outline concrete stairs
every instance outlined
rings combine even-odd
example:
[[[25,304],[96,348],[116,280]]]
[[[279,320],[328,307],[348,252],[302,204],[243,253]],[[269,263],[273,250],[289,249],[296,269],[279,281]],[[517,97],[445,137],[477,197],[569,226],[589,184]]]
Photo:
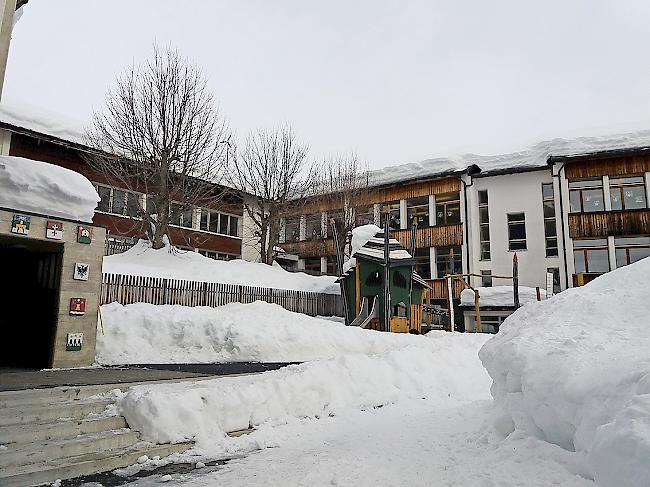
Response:
[[[141,441],[139,433],[130,429],[123,416],[115,416],[115,400],[95,396],[118,388],[125,389],[134,384],[64,387],[0,392],[0,446],[0,487],[21,487],[46,484],[59,479],[66,479],[108,471],[132,465],[143,455],[164,457],[171,454],[184,451],[191,447],[191,443],[157,445]]]

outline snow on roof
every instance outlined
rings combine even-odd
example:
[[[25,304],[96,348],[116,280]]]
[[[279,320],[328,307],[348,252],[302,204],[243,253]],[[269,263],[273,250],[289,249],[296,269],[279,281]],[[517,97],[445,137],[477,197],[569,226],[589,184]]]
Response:
[[[89,180],[79,173],[52,164],[14,156],[0,156],[0,207],[7,208],[49,216],[87,222],[92,221],[97,203],[100,199],[95,189]]]
[[[83,124],[79,121],[33,106],[28,103],[20,102],[20,104],[10,103],[3,101],[0,107],[0,123],[3,123],[78,144],[85,145],[83,133],[84,133]]]
[[[384,230],[380,229],[374,236],[368,239],[364,245],[351,255],[354,257],[363,257],[371,259],[369,260],[384,261]],[[390,262],[412,260],[411,254],[394,238],[389,238],[389,256]]]
[[[495,286],[493,287],[479,287],[480,307],[501,306],[514,306],[513,286]],[[520,304],[523,305],[536,301],[536,289],[524,286],[519,286],[519,296]],[[461,302],[461,306],[474,306],[474,290],[467,288],[462,291],[460,296]],[[546,291],[540,288],[541,299],[545,299],[546,295]]]
[[[558,138],[539,142],[523,150],[505,154],[489,155],[466,154],[453,157],[439,157],[418,162],[388,167],[371,172],[370,179],[372,185],[376,186],[430,177],[437,177],[448,174],[461,173],[467,170],[470,166],[475,165],[481,169],[481,174],[489,174],[503,171],[526,170],[546,167],[550,156],[569,156],[614,150],[650,147],[650,130],[640,130],[640,131],[601,136],[583,137],[571,139]]]

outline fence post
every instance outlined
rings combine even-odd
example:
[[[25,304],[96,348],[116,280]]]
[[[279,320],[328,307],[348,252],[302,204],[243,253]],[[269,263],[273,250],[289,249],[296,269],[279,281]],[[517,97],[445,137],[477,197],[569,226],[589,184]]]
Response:
[[[163,278],[162,283],[163,297],[162,302],[163,300],[163,304],[167,304],[168,299],[167,294],[168,287],[168,283],[166,278]]]

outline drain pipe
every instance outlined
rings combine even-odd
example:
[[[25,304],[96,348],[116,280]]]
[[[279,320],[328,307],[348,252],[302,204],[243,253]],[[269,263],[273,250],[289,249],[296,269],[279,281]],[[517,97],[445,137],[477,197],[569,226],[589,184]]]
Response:
[[[565,164],[563,161],[559,167],[556,174],[554,174],[552,169],[553,178],[557,178],[559,191],[560,221],[561,225],[560,226],[562,234],[563,250],[563,260],[565,275],[565,288],[568,289],[569,287],[569,280],[567,258],[567,254],[566,235],[564,227],[565,218],[564,217],[564,213],[563,192],[561,174],[564,170]]]

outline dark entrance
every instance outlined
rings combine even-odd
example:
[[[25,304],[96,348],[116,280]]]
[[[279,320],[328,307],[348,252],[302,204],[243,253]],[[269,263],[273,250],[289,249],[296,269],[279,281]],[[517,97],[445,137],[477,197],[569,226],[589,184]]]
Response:
[[[35,368],[49,367],[51,363],[55,329],[58,310],[63,244],[11,236],[0,236],[0,268],[2,273],[3,285],[0,294],[0,328],[2,335],[0,342],[0,367]]]

